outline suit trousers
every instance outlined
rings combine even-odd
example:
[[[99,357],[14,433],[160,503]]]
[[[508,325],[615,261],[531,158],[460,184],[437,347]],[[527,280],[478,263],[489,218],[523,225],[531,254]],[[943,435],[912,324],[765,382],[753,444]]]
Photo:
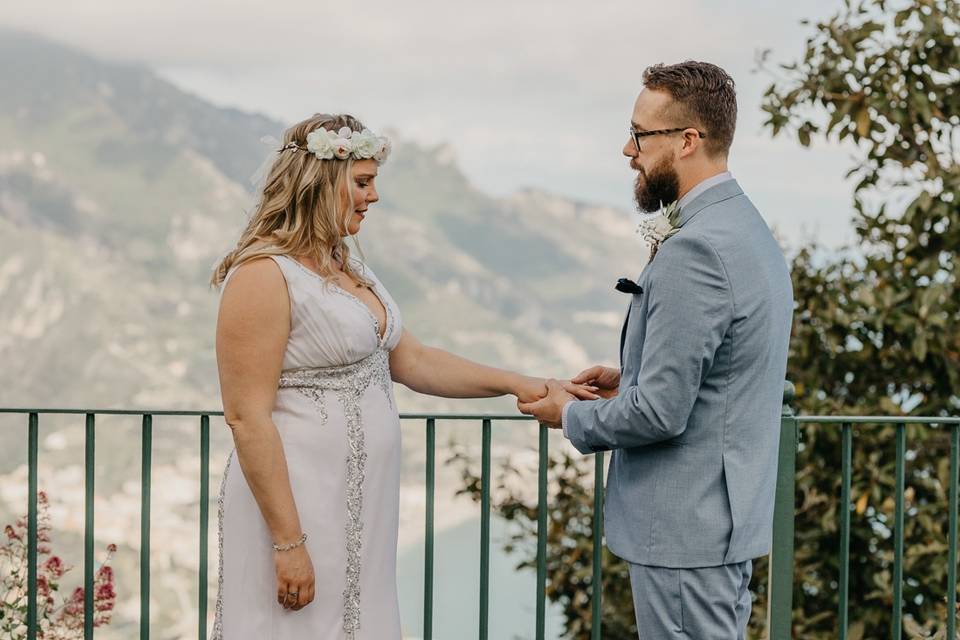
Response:
[[[744,640],[751,610],[751,596],[748,588],[752,572],[752,560],[739,563],[705,568],[675,569],[634,564],[628,564],[640,640]]]

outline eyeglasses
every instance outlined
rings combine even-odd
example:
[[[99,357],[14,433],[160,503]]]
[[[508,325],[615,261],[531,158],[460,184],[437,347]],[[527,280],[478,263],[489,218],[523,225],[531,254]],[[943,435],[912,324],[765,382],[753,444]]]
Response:
[[[641,151],[640,138],[650,136],[668,134],[686,131],[686,130],[691,129],[697,132],[698,136],[702,139],[706,137],[706,133],[700,131],[693,127],[674,128],[646,131],[637,131],[632,125],[629,129],[629,133],[633,141],[638,152]]]

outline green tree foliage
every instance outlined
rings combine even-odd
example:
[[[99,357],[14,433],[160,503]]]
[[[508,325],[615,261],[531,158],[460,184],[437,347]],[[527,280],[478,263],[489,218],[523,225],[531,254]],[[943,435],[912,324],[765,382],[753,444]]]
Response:
[[[794,135],[804,147],[819,139],[849,144],[858,158],[846,177],[853,181],[854,225],[859,243],[840,252],[829,252],[814,246],[803,247],[793,259],[792,270],[797,305],[788,374],[798,390],[797,408],[802,414],[943,416],[960,414],[960,298],[956,270],[960,243],[960,4],[953,0],[917,0],[899,3],[869,0],[848,3],[831,19],[812,25],[801,62],[780,66],[762,104],[772,135]],[[840,430],[836,425],[803,427],[797,479],[794,637],[814,640],[838,637]],[[863,426],[854,430],[850,552],[850,639],[890,637],[894,560],[893,539],[895,468],[894,427]],[[947,554],[948,431],[937,428],[907,428],[904,594],[904,634],[912,637],[944,637]],[[551,458],[549,597],[562,605],[570,638],[588,637],[590,610],[588,602],[591,554],[592,463],[562,454]],[[522,554],[524,567],[535,563],[536,505],[527,492],[509,489],[523,473],[508,467],[501,478],[494,508],[520,526],[510,548]],[[604,638],[636,638],[625,565],[607,553],[604,557]],[[761,638],[766,612],[766,562],[760,561],[755,567],[752,636]],[[464,465],[465,492],[478,496],[477,478]]]
[[[960,244],[960,140],[955,137],[960,118],[960,5],[951,0],[927,0],[904,3],[869,1],[849,4],[834,18],[816,25],[801,62],[780,67],[785,76],[768,89],[763,107],[772,134],[792,132],[805,147],[817,139],[849,141],[859,159],[848,175],[854,184],[854,225],[860,243],[835,260],[808,246],[793,261],[793,276],[797,305],[788,376],[798,387],[800,412],[822,414],[957,415],[960,404],[960,293],[957,289],[957,248]],[[894,428],[863,427],[855,430],[852,502],[850,613],[852,635],[868,638],[889,636],[893,588]],[[798,461],[796,638],[836,638],[840,435],[835,427],[806,426]],[[942,628],[945,615],[949,441],[945,430],[908,429],[904,604],[911,635],[925,635]]]

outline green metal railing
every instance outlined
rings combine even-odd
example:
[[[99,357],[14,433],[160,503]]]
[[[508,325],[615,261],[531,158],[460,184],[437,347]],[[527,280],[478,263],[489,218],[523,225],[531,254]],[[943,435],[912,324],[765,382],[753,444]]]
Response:
[[[950,430],[949,544],[947,598],[947,638],[954,638],[956,602],[957,570],[958,464],[960,460],[960,418],[824,417],[797,416],[792,412],[793,387],[787,382],[784,395],[769,578],[768,636],[776,640],[792,638],[791,622],[794,581],[794,531],[796,458],[800,424],[839,425],[842,431],[840,516],[839,637],[846,640],[848,631],[850,516],[850,492],[852,472],[852,434],[854,425],[896,425],[896,445],[893,606],[890,637],[899,640],[902,621],[906,424],[937,425]],[[0,414],[21,414],[27,417],[28,445],[28,594],[27,627],[29,640],[37,638],[37,480],[40,415],[76,414],[85,416],[84,640],[93,639],[94,525],[94,477],[96,418],[101,415],[139,416],[141,420],[141,477],[140,638],[146,640],[150,637],[150,526],[153,417],[160,416],[199,418],[200,475],[198,609],[198,639],[207,640],[210,417],[224,415],[216,411],[170,411],[0,408]],[[530,421],[530,417],[514,415],[402,414],[401,419],[425,422],[425,489],[426,495],[424,555],[423,639],[432,640],[433,630],[436,457],[436,421],[443,420],[480,422],[481,428],[481,500],[479,625],[478,638],[486,640],[489,634],[491,454],[493,421]],[[546,601],[548,428],[539,424],[537,561],[535,633],[537,640],[544,640]],[[604,455],[595,454],[593,523],[592,612],[591,640],[602,638],[601,603],[601,570]]]
[[[37,480],[40,415],[77,414],[86,416],[85,449],[84,640],[93,639],[94,529],[94,486],[96,417],[103,415],[137,416],[141,418],[140,640],[148,640],[150,636],[150,525],[153,418],[159,416],[199,419],[200,469],[198,611],[198,639],[207,639],[210,417],[224,415],[216,411],[172,411],[0,408],[0,414],[23,414],[27,416],[28,438],[28,606],[26,623],[28,640],[37,639]],[[532,421],[531,417],[515,415],[402,414],[401,420],[422,420],[425,424],[426,455],[425,488],[426,494],[424,560],[423,639],[432,640],[433,631],[436,458],[436,422],[440,420],[480,422],[481,426],[481,527],[480,551],[479,640],[488,640],[489,626],[492,425],[494,421]],[[548,428],[539,424],[538,515],[536,612],[536,639],[544,640],[546,609],[546,567]],[[604,455],[595,454],[593,546],[593,585],[601,585],[602,516],[603,477]],[[593,619],[591,640],[601,639],[600,603],[601,593],[593,594]]]
[[[840,528],[838,598],[838,636],[840,640],[847,640],[849,632],[849,607],[852,458],[854,425],[869,427],[895,425],[895,510],[893,526],[894,546],[893,585],[890,638],[901,640],[903,633],[903,589],[905,466],[907,452],[906,425],[937,426],[949,430],[951,445],[950,449],[948,501],[948,576],[946,588],[946,638],[956,638],[957,571],[958,463],[960,456],[960,417],[816,416],[795,416],[790,406],[794,398],[794,388],[789,382],[785,385],[774,520],[773,545],[770,562],[770,603],[768,611],[769,637],[775,640],[792,638],[791,620],[794,571],[793,555],[794,545],[795,483],[796,457],[801,425],[810,424],[839,427],[841,431],[841,493],[839,502]]]

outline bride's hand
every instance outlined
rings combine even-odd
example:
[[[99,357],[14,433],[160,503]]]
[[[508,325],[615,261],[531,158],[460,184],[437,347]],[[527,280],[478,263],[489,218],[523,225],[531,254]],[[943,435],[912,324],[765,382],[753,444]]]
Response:
[[[305,544],[287,551],[274,551],[274,555],[277,583],[277,602],[285,609],[299,610],[314,600],[315,592],[315,578],[313,565]]]
[[[512,392],[517,398],[519,403],[531,403],[541,399],[547,395],[546,379],[529,377],[522,377]],[[561,384],[566,391],[580,400],[595,400],[601,398],[596,394],[597,388],[590,385],[572,383],[568,380],[560,380]]]
[[[517,398],[519,402],[527,403],[534,402],[544,397],[547,393],[546,380],[542,378],[537,378],[525,376],[519,376],[511,392]]]

